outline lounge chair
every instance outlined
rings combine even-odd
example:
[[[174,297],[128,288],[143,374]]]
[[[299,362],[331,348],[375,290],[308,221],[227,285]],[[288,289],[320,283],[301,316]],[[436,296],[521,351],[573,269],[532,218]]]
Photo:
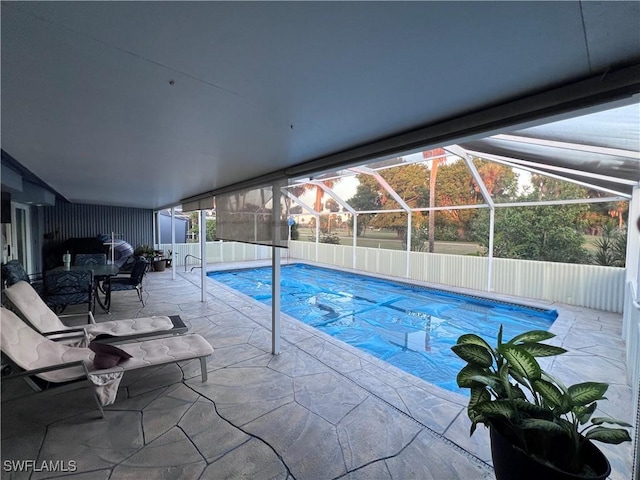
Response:
[[[13,378],[28,378],[35,376],[41,381],[47,382],[46,387],[55,391],[55,385],[63,385],[67,387],[83,386],[85,381],[91,386],[95,401],[102,417],[104,417],[103,407],[114,402],[118,385],[124,372],[146,367],[162,365],[195,359],[200,360],[202,382],[207,381],[206,358],[213,353],[213,348],[204,338],[196,334],[191,334],[131,343],[118,346],[125,355],[131,357],[109,368],[96,369],[96,354],[89,348],[75,347],[55,342],[41,335],[26,324],[14,312],[0,306],[0,347],[4,355],[9,359],[12,370],[23,370],[3,377],[3,382]],[[33,382],[27,382],[36,390],[43,389]]]
[[[90,323],[79,328],[67,327],[27,282],[21,281],[4,290],[4,292],[10,303],[30,326],[42,334],[60,334],[76,332],[84,330],[87,336],[86,344],[93,339],[97,338],[103,342],[115,341],[119,342],[151,336],[181,334],[186,332],[187,328],[178,316],[169,317],[165,316],[159,316],[122,320],[118,320],[95,323],[94,316],[90,315]]]

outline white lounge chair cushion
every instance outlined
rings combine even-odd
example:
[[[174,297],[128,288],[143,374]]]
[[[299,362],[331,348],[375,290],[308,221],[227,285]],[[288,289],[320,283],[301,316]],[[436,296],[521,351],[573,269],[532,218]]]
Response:
[[[5,290],[5,294],[10,301],[22,314],[27,321],[41,333],[63,330],[70,328],[64,324],[42,299],[28,282],[20,281]],[[95,324],[83,325],[88,335],[90,340],[101,334],[107,334],[115,336],[126,336],[160,331],[171,330],[174,325],[168,316],[153,316],[140,318],[102,322]]]
[[[208,356],[213,353],[213,348],[204,338],[196,334],[191,334],[144,341],[121,345],[119,347],[134,357],[110,369],[96,370],[93,365],[93,352],[87,348],[68,346],[45,338],[27,325],[12,312],[2,307],[1,312],[0,344],[3,352],[22,368],[28,370],[81,360],[85,363],[90,373],[98,374],[127,371],[154,365],[159,365]],[[80,366],[38,374],[41,379],[57,383],[82,378],[85,374]]]
[[[124,336],[169,330],[174,326],[170,318],[166,316],[154,316],[132,319],[117,320],[97,323],[84,326],[89,336],[93,338],[101,334],[108,334],[114,336]]]

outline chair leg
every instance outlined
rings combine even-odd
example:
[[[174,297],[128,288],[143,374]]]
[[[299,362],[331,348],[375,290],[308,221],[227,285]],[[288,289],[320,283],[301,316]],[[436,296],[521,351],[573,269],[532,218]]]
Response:
[[[145,305],[145,303],[143,299],[142,292],[142,288],[143,287],[139,286],[135,288],[138,294],[139,300],[141,301],[143,308]]]
[[[207,376],[208,371],[207,373],[206,357],[200,357],[200,361],[201,371],[202,382],[206,382],[208,377]]]

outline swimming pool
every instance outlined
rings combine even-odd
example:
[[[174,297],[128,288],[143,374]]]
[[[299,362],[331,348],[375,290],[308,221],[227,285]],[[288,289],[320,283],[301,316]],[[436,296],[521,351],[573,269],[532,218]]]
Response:
[[[281,311],[422,379],[452,391],[468,395],[468,391],[457,388],[456,375],[465,363],[450,350],[463,333],[475,333],[495,343],[498,330],[502,323],[506,339],[528,330],[537,329],[548,330],[557,316],[557,311],[531,308],[484,298],[464,295],[330,269],[302,264],[294,264],[281,267]],[[208,276],[265,304],[271,304],[271,267],[208,272]]]

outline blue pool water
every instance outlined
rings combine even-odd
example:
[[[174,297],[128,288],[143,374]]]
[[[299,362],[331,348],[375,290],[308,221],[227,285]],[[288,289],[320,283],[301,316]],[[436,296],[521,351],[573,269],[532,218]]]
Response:
[[[329,269],[301,264],[283,266],[281,270],[281,311],[429,382],[455,392],[467,395],[468,391],[457,388],[456,375],[465,364],[450,349],[463,333],[476,333],[494,344],[500,325],[505,329],[503,338],[508,339],[520,333],[534,329],[548,330],[557,316],[557,311],[531,308],[472,296],[463,295]],[[271,267],[210,272],[208,276],[265,304],[271,304]]]

